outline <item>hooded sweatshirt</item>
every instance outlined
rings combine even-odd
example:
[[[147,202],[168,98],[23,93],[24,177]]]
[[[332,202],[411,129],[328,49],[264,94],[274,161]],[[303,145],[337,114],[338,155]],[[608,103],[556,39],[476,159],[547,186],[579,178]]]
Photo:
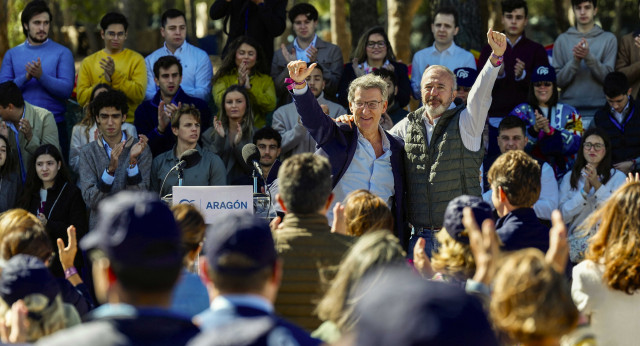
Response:
[[[569,104],[579,109],[600,107],[606,101],[602,86],[605,76],[614,70],[617,48],[617,39],[612,33],[604,31],[601,27],[595,25],[588,33],[581,33],[574,27],[570,28],[556,39],[553,50],[553,64],[557,74],[557,84],[561,89],[560,102]],[[578,44],[583,37],[587,40],[589,51],[588,56],[579,62],[573,56],[573,47]]]

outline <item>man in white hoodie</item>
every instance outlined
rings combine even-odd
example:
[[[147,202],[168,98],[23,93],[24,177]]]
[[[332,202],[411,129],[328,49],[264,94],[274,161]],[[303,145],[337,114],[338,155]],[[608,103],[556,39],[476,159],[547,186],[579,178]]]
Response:
[[[578,109],[587,127],[596,111],[605,101],[605,96],[602,90],[602,84],[606,75],[614,70],[617,50],[617,39],[612,33],[604,31],[601,27],[595,24],[595,16],[597,12],[597,0],[572,0],[572,6],[576,20],[576,26],[570,28],[556,39],[553,51],[553,65],[557,72],[557,83],[561,89],[560,102],[569,104]]]

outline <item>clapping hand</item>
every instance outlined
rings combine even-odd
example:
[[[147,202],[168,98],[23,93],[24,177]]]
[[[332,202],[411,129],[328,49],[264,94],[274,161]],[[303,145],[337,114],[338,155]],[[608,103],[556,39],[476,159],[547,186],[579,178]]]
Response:
[[[476,221],[471,207],[465,207],[463,211],[463,224],[468,233],[471,250],[476,263],[476,271],[473,277],[474,281],[482,283],[489,286],[493,278],[497,258],[499,254],[499,242],[496,233],[494,221],[489,219],[484,220],[481,230]]]
[[[365,75],[365,73],[364,68],[360,67],[359,63],[357,58],[353,58],[352,62],[352,66],[356,77],[359,77]]]
[[[579,43],[574,46],[573,51],[574,58],[578,61],[579,61],[587,57],[589,53],[589,45],[586,39],[582,38]]]
[[[534,130],[538,133],[542,129],[547,135],[550,131],[550,125],[549,120],[538,112],[538,110],[534,110],[536,121],[534,126]]]
[[[26,64],[25,68],[27,72],[27,80],[31,79],[33,77],[37,79],[41,78],[42,72],[41,61],[39,57],[36,61],[32,61]]]
[[[172,117],[175,113],[181,106],[181,102],[178,103],[178,105],[172,104],[174,103],[165,104],[164,101],[160,101],[158,108],[158,131],[163,134],[167,127],[171,122]]]
[[[235,135],[233,144],[236,145],[237,145],[241,142],[243,133],[242,134],[242,129],[241,122],[238,122],[236,125],[236,131],[237,131]]]
[[[567,229],[559,210],[553,210],[551,217],[552,226],[549,233],[549,248],[545,256],[546,261],[559,273],[563,274],[565,270],[569,254],[569,248],[567,240]]]
[[[105,80],[108,82],[112,81],[111,77],[115,71],[115,63],[113,59],[109,56],[105,57],[107,58],[102,58],[99,63],[101,68],[103,69],[104,73]]]
[[[310,62],[316,62],[317,60],[318,49],[312,44],[307,48],[306,54]]]
[[[283,42],[283,44],[281,44],[281,51],[285,60],[287,64],[293,61],[297,60],[296,57],[295,47],[294,49],[292,46],[291,52],[288,52],[286,48],[286,46]]]
[[[148,141],[148,138],[144,135],[139,133],[138,138],[139,136],[139,141],[135,144],[132,147],[130,153],[130,162],[135,162],[146,146]]]
[[[521,59],[516,58],[516,65],[515,63],[514,71],[516,78],[521,78],[524,70],[525,69],[525,65],[524,61],[520,60]]]

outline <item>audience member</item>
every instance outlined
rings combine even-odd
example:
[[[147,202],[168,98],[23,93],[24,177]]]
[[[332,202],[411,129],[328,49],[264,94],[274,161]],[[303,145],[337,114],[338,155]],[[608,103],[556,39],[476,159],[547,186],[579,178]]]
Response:
[[[182,186],[210,186],[227,184],[227,176],[225,166],[219,156],[207,150],[203,150],[198,143],[200,136],[200,114],[197,108],[191,105],[184,105],[179,109],[177,109],[171,118],[171,129],[177,141],[173,148],[161,154],[154,158],[151,166],[150,187],[152,191],[158,192],[161,197],[171,194],[173,186],[179,186],[179,175],[175,167],[180,161],[182,156],[186,151],[196,149],[200,157],[197,163],[191,167],[187,167],[182,170],[183,178]]]
[[[18,206],[36,215],[45,228],[52,242],[52,248],[56,247],[57,239],[61,239],[68,244],[67,229],[70,225],[75,227],[78,239],[82,238],[88,231],[86,208],[80,189],[71,182],[68,169],[61,154],[56,147],[50,144],[45,144],[35,151],[33,159],[28,168],[27,180],[21,197],[18,202]],[[57,277],[62,277],[66,275],[59,261],[53,261],[50,266],[52,273]],[[83,255],[76,256],[74,267],[81,271],[84,266]]]
[[[492,189],[491,199],[499,218],[496,223],[496,231],[502,243],[501,246],[503,250],[510,251],[533,247],[545,252],[549,249],[549,227],[539,222],[533,207],[534,203],[539,199],[540,191],[540,167],[536,161],[523,151],[519,150],[511,150],[501,155],[493,164],[488,172],[488,179]]]
[[[317,144],[303,125],[299,114],[294,103],[290,103],[277,108],[273,115],[273,128],[279,132],[282,137],[282,152],[284,159],[299,153],[308,152],[314,152]],[[318,64],[307,78],[306,81],[309,88],[320,104],[324,113],[333,118],[335,118],[348,112],[340,105],[326,99],[324,91],[326,87],[326,82],[324,78],[324,68]],[[287,74],[289,69],[286,69]]]
[[[113,90],[108,84],[101,83],[94,87],[90,96],[89,101],[83,108],[84,115],[80,122],[73,126],[71,140],[69,155],[69,166],[74,173],[79,173],[79,154],[82,147],[87,143],[95,141],[99,137],[99,132],[97,124],[95,120],[95,116],[91,114],[91,104],[97,95],[105,91]],[[138,137],[136,128],[133,124],[127,123],[122,123],[122,130],[134,137]]]
[[[67,155],[69,148],[69,141],[65,116],[66,108],[66,101],[72,94],[75,78],[75,71],[73,55],[69,49],[49,38],[50,25],[53,20],[50,9],[45,1],[38,0],[27,3],[21,15],[22,30],[27,39],[25,42],[7,51],[3,57],[0,69],[0,82],[13,81],[21,90],[26,101],[36,106],[44,108],[51,112],[54,116],[58,131],[58,138],[63,154]]]
[[[3,340],[12,343],[33,343],[46,336],[81,323],[80,317],[73,306],[63,303],[59,287],[56,281],[42,261],[35,257],[27,255],[20,254],[12,257],[4,266],[0,278],[0,315],[4,317],[3,328],[9,328],[13,333],[15,329],[22,330],[21,339]]]
[[[225,164],[227,175],[227,182],[232,182],[243,175],[251,173],[249,169],[244,162],[242,155],[242,148],[247,144],[251,142],[254,131],[254,115],[253,106],[250,101],[250,97],[248,92],[242,85],[232,85],[226,90],[222,96],[223,104],[220,110],[219,117],[214,117],[213,126],[203,133],[202,138],[203,146],[207,149],[220,156]]]
[[[393,230],[394,224],[393,216],[391,211],[383,199],[365,189],[358,189],[349,193],[344,200],[344,204],[337,202],[334,207],[334,218],[332,226],[332,232],[359,237],[371,231],[381,230],[385,230],[389,231]]]
[[[6,136],[0,134],[0,213],[8,210],[14,207],[20,192],[22,185],[20,178],[16,170],[16,158],[9,141]]]
[[[79,169],[79,185],[85,202],[90,211],[89,230],[93,229],[96,223],[96,214],[99,202],[107,196],[114,194],[122,190],[147,190],[149,186],[149,177],[152,159],[151,154],[147,146],[147,138],[143,135],[139,135],[139,139],[132,136],[121,129],[127,115],[128,106],[126,97],[123,92],[116,90],[110,90],[99,94],[91,104],[91,114],[93,114],[100,133],[98,139],[83,146],[80,152]]]
[[[88,321],[79,326],[61,331],[46,339],[40,341],[42,345],[90,344],[95,345],[184,345],[199,332],[198,328],[184,316],[170,312],[171,293],[179,277],[183,264],[180,232],[171,212],[167,206],[151,193],[138,193],[127,191],[101,202],[98,226],[79,243],[84,251],[91,251],[96,296],[104,304],[90,314]]]
[[[258,192],[262,192],[268,194],[271,198],[271,202],[278,211],[281,211],[275,197],[279,191],[278,174],[281,162],[278,158],[280,156],[282,139],[279,133],[271,127],[265,127],[256,131],[253,137],[253,144],[255,144],[260,154],[259,164],[262,171],[262,177],[258,176],[257,182]],[[232,185],[253,185],[253,174],[249,174],[236,179]]]
[[[224,18],[222,25],[224,33],[227,35],[226,44],[222,52],[223,59],[228,55],[234,55],[234,50],[231,46],[233,41],[240,36],[249,36],[256,40],[263,49],[266,55],[265,59],[267,66],[271,66],[271,60],[274,54],[273,43],[274,38],[280,36],[286,28],[286,14],[287,0],[216,0],[210,7],[209,15],[212,20],[218,20]]]
[[[26,179],[27,167],[31,161],[34,153],[37,148],[44,144],[52,144],[59,148],[58,133],[54,118],[48,110],[32,105],[24,100],[21,91],[14,82],[9,81],[0,84],[0,117],[3,121],[0,124],[0,134],[6,137],[9,141],[9,146],[16,149],[21,181],[24,185]]]
[[[385,230],[375,230],[362,236],[345,255],[339,266],[339,270],[326,293],[319,303],[316,311],[320,319],[325,321],[311,334],[327,343],[336,343],[342,335],[351,332],[359,317],[355,312],[355,300],[348,299],[355,294],[356,286],[365,274],[385,265],[399,265],[404,262],[405,254],[397,238]]]
[[[138,132],[147,136],[149,140],[149,147],[154,157],[171,149],[176,142],[176,137],[168,128],[175,113],[181,105],[194,105],[200,113],[200,120],[201,130],[205,131],[211,127],[212,121],[209,108],[206,102],[201,99],[189,96],[182,88],[181,83],[183,72],[182,64],[175,56],[169,55],[158,58],[154,64],[152,72],[155,76],[154,81],[159,88],[152,99],[144,101],[136,110],[134,123]]]
[[[68,275],[56,278],[60,288],[63,302],[73,305],[82,317],[95,307],[88,288],[85,284],[74,266],[74,261],[77,251],[74,227],[69,227],[67,232],[69,241],[68,246],[64,248],[64,242],[60,238],[57,245],[59,258],[56,258],[52,242],[41,222],[32,214],[23,209],[16,208],[2,214],[0,224],[3,233],[0,242],[0,258],[3,264],[16,255],[21,254],[37,257],[49,268],[59,260],[64,271],[71,268]]]
[[[475,68],[461,67],[453,71],[456,77],[457,85],[457,91],[456,98],[453,102],[457,105],[467,105],[467,100],[469,96],[469,93],[478,76],[478,72]]]
[[[279,99],[279,106],[290,102],[290,96],[286,87],[285,80],[288,76],[287,64],[292,61],[301,60],[310,63],[318,62],[323,68],[320,82],[324,82],[323,88],[327,90],[327,96],[333,100],[336,94],[343,68],[343,59],[340,47],[319,38],[316,32],[318,21],[318,12],[314,6],[308,3],[297,3],[288,10],[288,17],[291,22],[295,38],[291,44],[286,45],[282,44],[281,49],[275,51],[271,68],[271,76],[274,81]]]
[[[504,344],[515,344],[527,346],[542,345],[560,345],[560,339],[565,335],[571,332],[577,326],[579,313],[571,298],[571,293],[566,280],[561,272],[557,272],[538,249],[525,249],[509,255],[501,264],[495,276],[490,306],[491,319],[496,328],[507,337]]]
[[[377,26],[369,29],[360,36],[357,46],[353,54],[353,58],[352,63],[347,63],[344,68],[338,87],[338,101],[345,107],[349,107],[349,89],[352,81],[359,77],[370,73],[376,69],[383,68],[391,70],[396,74],[398,90],[395,101],[401,109],[406,107],[410,100],[411,90],[407,66],[403,63],[397,61],[390,42],[386,33],[382,27]]]
[[[640,183],[636,181],[625,184],[619,189],[595,212],[584,222],[588,228],[597,227],[597,232],[589,241],[589,246],[585,256],[585,260],[574,267],[571,293],[578,310],[587,317],[598,344],[605,345],[626,345],[635,344],[640,336],[635,317],[640,306],[640,296],[636,293],[640,287],[640,278],[637,274],[640,253],[636,250],[640,244]]]
[[[195,320],[203,330],[208,331],[193,341],[191,345],[216,345],[223,344],[246,345],[266,345],[276,341],[280,344],[301,345],[320,345],[320,341],[311,338],[308,333],[297,326],[277,316],[274,312],[273,304],[277,296],[284,273],[282,259],[278,258],[271,231],[266,222],[247,214],[230,214],[220,219],[215,228],[208,231],[205,244],[207,284],[212,291],[216,291],[216,295],[211,304],[211,308],[195,317]],[[267,326],[261,328],[247,328],[252,323],[259,323],[262,319]]]
[[[458,21],[458,12],[453,7],[441,7],[435,10],[433,23],[431,25],[431,31],[434,37],[434,44],[415,53],[412,62],[411,82],[412,92],[415,99],[422,101],[420,83],[423,73],[428,66],[435,65],[439,65],[444,66],[453,71],[459,68],[475,68],[476,64],[474,56],[468,51],[456,45],[454,39],[460,29]]]
[[[599,128],[593,128],[586,131],[575,163],[572,170],[565,175],[560,186],[560,209],[569,227],[570,261],[577,264],[583,259],[589,238],[593,235],[595,229],[583,229],[579,227],[584,220],[608,200],[615,190],[625,183],[625,174],[612,167],[612,155],[611,143],[605,131]]]
[[[640,40],[638,37],[640,34],[640,30],[637,29],[622,36],[618,43],[618,48],[615,66],[615,70],[625,74],[632,88],[632,93],[637,99],[640,88]],[[640,2],[638,4],[639,15],[640,13]]]
[[[596,111],[606,99],[602,91],[602,85],[606,75],[614,70],[617,48],[617,40],[613,34],[605,31],[595,23],[595,17],[598,11],[597,6],[597,0],[572,0],[571,3],[576,22],[575,27],[571,27],[564,33],[558,36],[554,44],[553,55],[553,65],[557,72],[557,83],[562,90],[559,101],[576,107],[588,125]]]
[[[120,90],[127,96],[128,112],[127,122],[132,123],[136,108],[144,100],[146,85],[146,69],[144,59],[139,53],[124,47],[127,36],[128,22],[126,17],[120,13],[110,12],[103,16],[100,22],[101,31],[101,37],[104,42],[104,48],[85,58],[82,62],[77,78],[76,91],[78,102],[81,106],[87,104],[93,90],[97,84],[105,83],[111,85],[113,89]]]
[[[286,318],[309,330],[315,330],[321,323],[313,314],[317,300],[322,296],[321,283],[321,272],[325,279],[332,279],[331,274],[327,272],[339,264],[343,256],[350,247],[353,239],[344,235],[331,233],[326,214],[333,199],[330,161],[323,157],[309,153],[295,155],[285,160],[278,173],[280,188],[277,199],[286,214],[274,234],[278,253],[284,262],[282,284],[275,302],[276,311]]]
[[[183,260],[183,268],[179,279],[172,294],[171,305],[171,310],[193,317],[197,314],[202,312],[208,308],[210,299],[206,287],[198,275],[199,268],[197,263],[203,244],[206,227],[205,221],[202,215],[197,208],[190,204],[174,204],[171,208],[181,234],[181,247],[184,255]],[[194,271],[195,266],[198,270]]]
[[[532,147],[530,150],[533,157],[548,163],[553,167],[557,178],[561,177],[573,166],[583,130],[582,120],[576,109],[566,104],[558,103],[558,91],[556,83],[555,68],[548,66],[541,66],[534,69],[529,89],[528,102],[519,105],[511,111],[510,115],[518,116],[528,124],[526,134]]]
[[[226,101],[223,96],[230,87],[237,84],[246,90],[251,97],[247,100],[254,111],[253,126],[260,128],[267,124],[267,114],[276,108],[276,97],[274,83],[268,74],[267,61],[262,49],[256,40],[247,36],[240,36],[229,45],[229,52],[222,62],[213,79],[213,98],[217,106],[221,111],[225,106]]]
[[[456,94],[456,76],[444,66],[434,65],[426,69],[421,81],[422,99],[424,106],[411,113],[390,131],[404,140],[404,161],[407,189],[407,202],[406,213],[408,221],[413,229],[408,249],[409,257],[412,257],[413,247],[418,237],[426,238],[426,254],[437,248],[436,234],[442,226],[444,212],[449,201],[460,194],[480,195],[479,170],[484,152],[482,146],[482,133],[486,118],[488,108],[492,100],[490,92],[498,75],[503,55],[507,46],[505,35],[489,30],[487,34],[488,41],[494,51],[493,55],[485,65],[470,94],[467,107],[453,105]]]
[[[145,95],[146,100],[152,99],[160,88],[156,81],[157,76],[154,67],[156,62],[160,57],[167,56],[172,56],[177,58],[181,67],[181,80],[175,83],[182,88],[185,93],[192,97],[200,99],[206,102],[210,99],[211,84],[211,80],[213,76],[213,68],[211,62],[207,53],[201,49],[192,45],[186,41],[187,31],[186,16],[182,11],[175,9],[168,9],[162,15],[160,32],[164,40],[163,46],[150,54],[145,58],[145,62],[147,75],[147,84]]]
[[[540,187],[540,195],[533,205],[533,209],[538,218],[547,222],[551,221],[551,215],[553,210],[558,208],[559,195],[558,192],[558,183],[555,177],[553,169],[547,162],[541,162]],[[507,116],[500,122],[499,131],[498,144],[501,154],[510,151],[515,150],[524,151],[527,141],[525,131],[526,123],[520,118],[513,116]],[[493,190],[490,186],[483,194],[483,199],[494,207],[492,200]],[[487,171],[493,166],[493,162],[497,159],[497,157],[485,159],[483,167]],[[485,162],[488,165],[484,166]]]
[[[627,78],[620,72],[612,72],[605,77],[603,87],[606,98],[607,104],[597,111],[593,120],[592,127],[597,127],[603,129],[609,136],[611,140],[612,162],[614,167],[626,174],[630,172],[640,172],[640,114],[635,113],[637,103],[630,94],[632,89],[629,86]]]
[[[355,302],[355,314],[360,317],[353,328],[352,345],[362,346],[405,345],[499,345],[480,301],[458,289],[452,288],[449,284],[423,280],[404,266],[388,266],[368,273],[360,281],[355,292],[348,299]]]
[[[349,124],[338,124],[324,113],[305,82],[316,65],[307,66],[303,60],[289,63],[288,69],[291,77],[295,83],[292,91],[295,104],[303,124],[319,145],[318,153],[330,158],[334,199],[329,211],[329,222],[333,221],[333,207],[336,202],[341,202],[352,191],[359,189],[369,190],[393,207],[395,218],[394,234],[399,238],[402,244],[406,244],[409,235],[405,234],[404,205],[404,167],[402,166],[403,144],[401,140],[380,128],[380,118],[387,108],[387,84],[382,78],[369,74],[356,78],[349,86],[349,107],[354,116],[355,129]]]
[[[497,135],[497,127],[504,116],[508,114],[520,103],[527,102],[527,98],[531,77],[535,68],[542,65],[548,65],[549,61],[545,50],[543,46],[526,37],[524,30],[528,22],[528,6],[525,0],[503,0],[501,4],[502,12],[501,20],[508,43],[501,66],[499,75],[492,90],[493,99],[488,112],[489,116],[489,155],[494,155],[498,153],[498,148],[495,139]],[[487,44],[482,50],[478,63],[478,71],[492,55],[492,48]]]
[[[395,98],[398,92],[396,73],[387,69],[376,69],[371,73],[384,79],[387,84],[388,94],[387,100],[388,102],[386,111],[381,118],[381,126],[388,131],[396,124],[406,117],[409,112],[395,103]],[[389,128],[386,127],[388,121]]]

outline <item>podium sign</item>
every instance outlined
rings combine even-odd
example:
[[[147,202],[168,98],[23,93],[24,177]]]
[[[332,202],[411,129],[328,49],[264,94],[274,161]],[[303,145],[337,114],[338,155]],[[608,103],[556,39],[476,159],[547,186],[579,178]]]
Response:
[[[248,185],[240,185],[238,186],[173,186],[173,204],[181,204],[188,203],[198,208],[203,215],[207,224],[212,224],[217,217],[229,212],[247,212],[253,214],[253,187]]]

